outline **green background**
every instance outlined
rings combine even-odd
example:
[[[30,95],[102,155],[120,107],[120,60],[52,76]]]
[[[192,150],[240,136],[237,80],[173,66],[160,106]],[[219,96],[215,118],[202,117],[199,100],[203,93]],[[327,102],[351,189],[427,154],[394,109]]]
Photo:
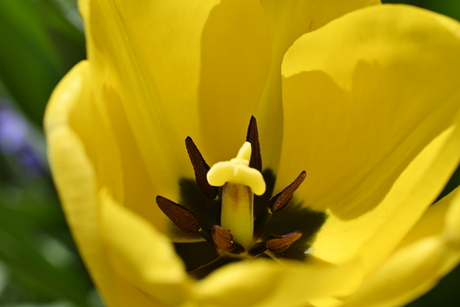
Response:
[[[82,263],[71,237],[58,201],[47,166],[42,124],[45,105],[54,86],[73,65],[85,57],[83,26],[74,0],[0,0],[0,112],[7,110],[17,110],[22,134],[21,142],[27,143],[34,153],[34,167],[24,166],[23,147],[14,152],[0,151],[0,306],[15,307],[41,307],[103,306]],[[441,281],[436,288],[408,306],[460,306],[460,266]],[[396,3],[406,3],[427,8],[460,20],[460,0],[419,0],[415,1],[384,1]],[[458,169],[442,194],[444,194],[460,184],[460,173]]]

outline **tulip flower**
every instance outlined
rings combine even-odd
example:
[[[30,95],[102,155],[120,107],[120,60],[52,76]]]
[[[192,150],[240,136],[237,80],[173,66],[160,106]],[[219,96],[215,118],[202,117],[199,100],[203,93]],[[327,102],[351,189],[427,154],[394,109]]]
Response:
[[[460,190],[455,190],[435,205],[431,205],[458,165],[460,157],[460,24],[447,17],[405,5],[383,5],[373,0],[325,1],[218,0],[202,1],[156,0],[82,0],[79,4],[85,24],[88,58],[74,67],[54,90],[48,106],[45,121],[52,171],[70,228],[88,269],[107,306],[401,306],[428,291],[460,261]]]

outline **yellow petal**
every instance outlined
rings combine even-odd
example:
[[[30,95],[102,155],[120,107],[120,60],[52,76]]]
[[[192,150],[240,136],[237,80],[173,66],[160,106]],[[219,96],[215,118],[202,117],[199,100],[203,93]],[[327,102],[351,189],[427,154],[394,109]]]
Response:
[[[429,209],[411,231],[399,247],[379,268],[372,272],[357,292],[345,300],[344,306],[357,307],[402,306],[425,293],[433,287],[442,276],[455,267],[460,260],[460,245],[458,241],[452,240],[452,234],[458,237],[458,228],[460,224],[460,189],[458,189]],[[451,222],[454,218],[456,222]]]
[[[99,126],[97,120],[104,121],[104,129],[89,129],[84,140],[89,152],[99,153],[97,165],[101,165],[98,173],[111,172],[115,169],[124,170],[119,188],[112,188],[114,199],[143,216],[163,232],[177,233],[169,228],[174,228],[156,206],[154,200],[157,195],[161,195],[179,203],[179,180],[183,177],[193,178],[193,170],[185,149],[184,139],[188,136],[192,136],[207,161],[213,163],[228,157],[228,152],[234,152],[245,137],[247,124],[251,115],[255,113],[264,86],[270,63],[270,39],[263,11],[257,0],[243,1],[217,0],[204,2],[197,6],[194,2],[172,1],[139,1],[135,3],[116,0],[80,1],[80,9],[84,18],[87,36],[89,65],[88,82],[85,89],[88,93],[85,103],[94,115],[92,125]],[[108,181],[118,177],[108,177],[100,183],[113,187]],[[104,141],[115,146],[102,146]]]
[[[455,197],[455,200],[451,200],[447,197],[447,201],[455,202],[455,205],[451,205],[445,219],[446,227],[444,232],[445,240],[450,244],[452,248],[460,249],[460,205],[457,203],[460,203],[460,197],[458,196],[460,192],[458,187],[455,191],[455,195],[452,191],[452,197]]]
[[[102,236],[106,245],[111,263],[118,273],[140,290],[147,294],[152,296],[153,300],[176,306],[181,304],[188,296],[188,280],[183,263],[179,258],[168,238],[161,234],[146,221],[132,212],[122,207],[114,201],[107,190],[103,189],[98,196],[101,204],[101,216],[100,220]]]
[[[168,220],[154,203],[154,199],[158,194],[158,190],[152,188],[152,183],[139,150],[138,144],[135,140],[120,102],[120,98],[116,91],[104,85],[99,92],[93,91],[93,85],[97,83],[96,78],[92,73],[90,62],[86,62],[81,70],[80,85],[69,95],[75,107],[68,111],[64,120],[68,123],[84,144],[86,153],[94,168],[99,188],[103,186],[110,187],[114,197],[127,207],[136,211],[164,231],[169,231],[170,225]],[[56,115],[49,115],[49,121],[56,121]],[[105,105],[101,101],[111,101],[110,108]],[[172,183],[173,189],[178,187]],[[65,86],[60,86],[65,91]],[[62,104],[56,101],[56,105]],[[170,189],[163,192],[168,193]]]
[[[369,5],[380,4],[380,0],[356,0],[352,1],[334,0],[260,0],[269,23],[272,49],[270,74],[265,87],[260,105],[256,115],[259,125],[262,154],[264,167],[269,167],[273,170],[277,171],[281,147],[280,148],[283,130],[283,113],[281,100],[281,63],[285,53],[295,40],[303,34],[317,29],[329,22],[349,12]]]
[[[114,0],[83,2],[81,4],[88,35],[88,55],[94,77],[94,95],[98,95],[97,103],[102,104],[109,114],[113,108],[125,112],[129,132],[133,134],[154,186],[173,195],[165,195],[172,198],[177,194],[177,188],[167,187],[177,185],[178,177],[193,174],[184,148],[184,138],[192,136],[207,160],[222,160],[244,140],[247,123],[257,107],[269,69],[270,42],[265,18],[262,9],[256,0],[244,1],[207,1],[197,5],[193,2],[173,1],[139,1],[134,3]],[[117,95],[115,102],[101,94],[104,85]],[[117,118],[111,118],[115,126]]]
[[[199,306],[219,306],[223,307],[240,306],[251,306],[278,307],[305,306],[309,304],[316,304],[320,302],[331,302],[333,296],[345,295],[355,290],[360,283],[361,270],[359,261],[354,261],[341,266],[327,265],[307,265],[289,262],[284,265],[266,261],[256,261],[252,262],[242,262],[225,266],[198,283],[196,289],[196,295]]]
[[[283,65],[283,104],[285,112],[285,125],[283,149],[277,185],[281,187],[301,170],[305,169],[309,175],[296,194],[306,205],[318,210],[328,210],[330,215],[320,232],[313,247],[313,253],[324,260],[337,263],[361,254],[366,268],[371,269],[380,263],[396,246],[438,194],[458,164],[460,143],[459,112],[460,89],[457,82],[460,78],[460,27],[458,23],[446,17],[408,6],[375,6],[350,13],[299,39],[287,53]]]
[[[414,226],[410,231],[397,246],[396,251],[412,244],[421,239],[433,236],[437,236],[441,235],[444,231],[446,227],[446,217],[448,217],[447,212],[449,210],[453,210],[455,206],[453,204],[452,197],[456,194],[452,192],[434,205],[430,206],[426,211],[418,222]],[[451,207],[448,206],[452,205]]]
[[[45,119],[45,126],[47,137],[49,158],[54,178],[68,223],[84,261],[102,297],[109,306],[119,307],[132,305],[141,306],[155,306],[153,301],[149,299],[141,292],[116,273],[109,264],[104,245],[103,245],[98,222],[97,189],[98,184],[96,172],[87,154],[85,147],[71,125],[71,116],[77,104],[81,99],[82,93],[81,88],[85,80],[87,69],[87,63],[83,62],[74,67],[71,71],[60,83],[54,92],[47,108]]]

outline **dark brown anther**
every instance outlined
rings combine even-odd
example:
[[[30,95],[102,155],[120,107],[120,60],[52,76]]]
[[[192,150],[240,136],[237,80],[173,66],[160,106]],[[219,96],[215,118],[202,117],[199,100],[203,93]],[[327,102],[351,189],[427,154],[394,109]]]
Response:
[[[194,212],[168,199],[161,196],[157,196],[156,201],[158,206],[163,212],[177,227],[186,232],[193,233],[197,232],[201,229],[197,218]]]
[[[187,137],[185,141],[188,154],[194,169],[195,176],[196,182],[201,191],[207,196],[212,199],[215,199],[218,193],[218,188],[212,186],[208,183],[206,175],[210,168],[202,156],[196,145],[190,137]]]
[[[302,183],[306,177],[306,172],[302,171],[296,179],[289,185],[280,192],[275,195],[271,198],[269,202],[270,206],[270,210],[273,212],[276,212],[280,210],[285,208],[288,205],[292,198],[294,193]]]
[[[258,170],[262,173],[262,161],[260,147],[259,138],[258,133],[257,122],[254,116],[252,116],[249,124],[247,134],[246,141],[251,143],[252,151],[249,166]]]
[[[276,253],[281,253],[288,249],[292,244],[302,237],[302,232],[299,231],[295,231],[288,234],[279,236],[280,235],[271,235],[267,241],[266,246],[271,252]]]
[[[230,253],[231,252],[235,249],[235,246],[233,240],[233,235],[231,231],[222,227],[218,225],[214,225],[212,231],[212,237],[216,247],[222,251]]]

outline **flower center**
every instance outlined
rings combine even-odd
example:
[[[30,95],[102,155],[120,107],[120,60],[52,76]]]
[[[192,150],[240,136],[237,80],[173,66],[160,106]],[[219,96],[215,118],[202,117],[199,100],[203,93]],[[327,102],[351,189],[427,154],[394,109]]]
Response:
[[[293,196],[306,177],[306,172],[302,171],[293,182],[280,192],[272,196],[275,177],[272,171],[267,169],[262,172],[262,163],[256,119],[252,116],[248,129],[246,141],[240,149],[236,157],[228,161],[219,162],[209,167],[191,138],[187,137],[185,143],[195,174],[195,180],[182,178],[179,183],[181,189],[180,204],[161,196],[157,196],[157,205],[172,222],[171,231],[188,238],[192,243],[175,243],[176,251],[183,259],[190,274],[197,278],[202,278],[216,268],[231,262],[262,257],[272,259],[285,258],[305,261],[309,255],[308,251],[316,234],[326,219],[325,213],[310,210],[301,203],[293,201]]]

